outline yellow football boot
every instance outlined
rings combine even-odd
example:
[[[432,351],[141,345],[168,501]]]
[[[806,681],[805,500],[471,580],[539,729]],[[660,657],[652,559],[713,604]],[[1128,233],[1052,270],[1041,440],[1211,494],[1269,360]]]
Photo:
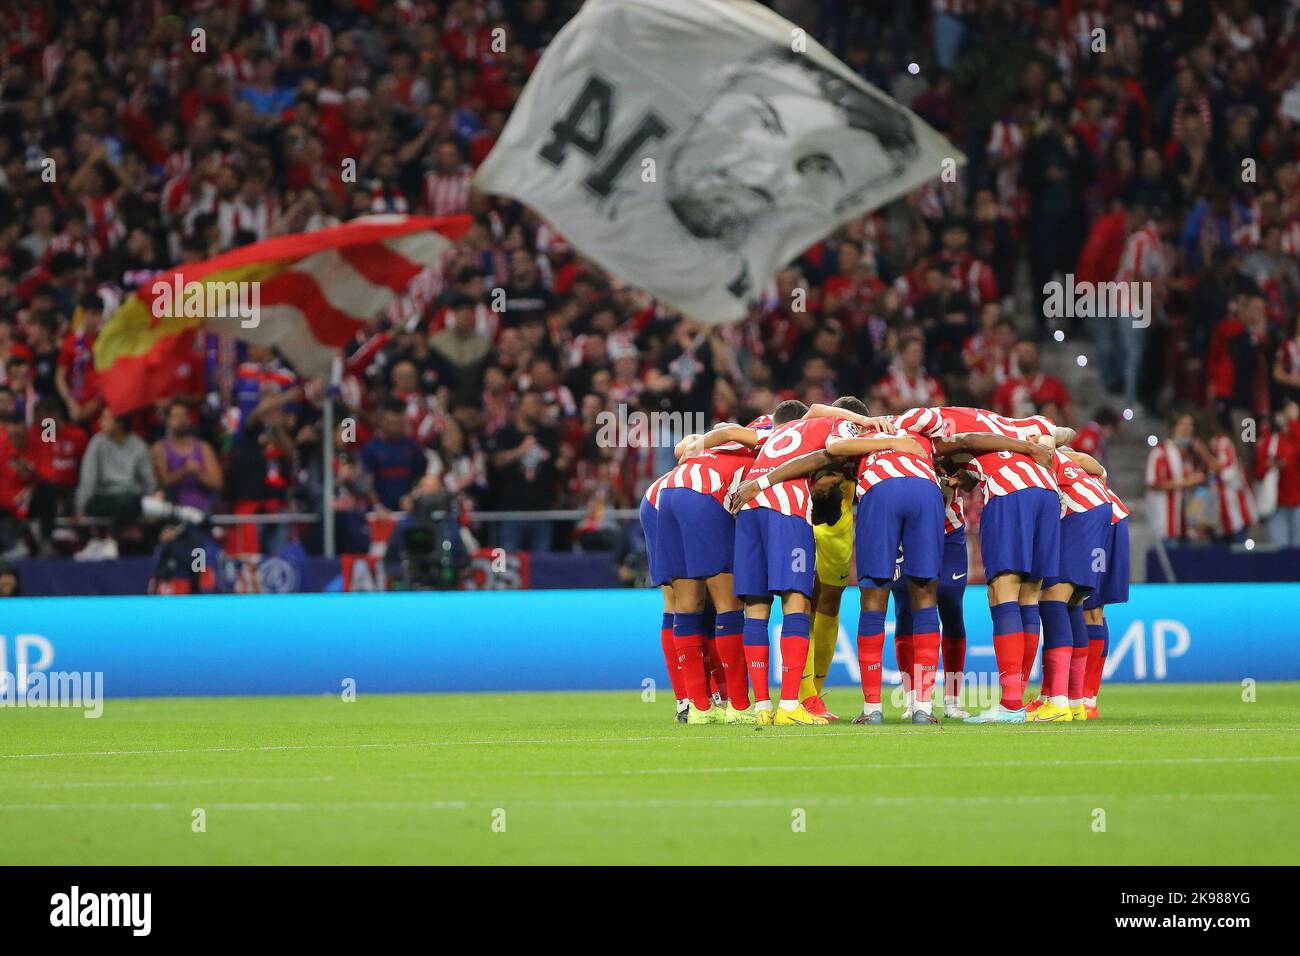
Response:
[[[778,726],[813,726],[826,725],[830,722],[826,718],[811,713],[801,704],[791,711],[777,707],[774,724]]]
[[[753,725],[759,723],[759,712],[757,712],[752,704],[744,710],[738,710],[728,701],[725,713],[725,723],[730,725],[735,724],[742,724]]]
[[[1073,718],[1071,708],[1056,705],[1044,699],[1039,707],[1025,717],[1026,722],[1070,722]]]
[[[722,724],[726,719],[726,714],[722,707],[715,705],[705,710],[700,710],[692,702],[688,707],[686,724],[692,725]]]

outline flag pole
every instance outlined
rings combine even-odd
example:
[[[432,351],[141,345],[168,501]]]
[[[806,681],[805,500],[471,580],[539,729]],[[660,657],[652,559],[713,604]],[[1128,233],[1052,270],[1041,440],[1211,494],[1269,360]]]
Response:
[[[333,464],[335,448],[334,423],[334,398],[341,382],[342,357],[335,357],[332,361],[323,404],[322,467],[322,492],[321,515],[324,553],[326,557],[334,557],[336,552],[334,512],[335,489]]]

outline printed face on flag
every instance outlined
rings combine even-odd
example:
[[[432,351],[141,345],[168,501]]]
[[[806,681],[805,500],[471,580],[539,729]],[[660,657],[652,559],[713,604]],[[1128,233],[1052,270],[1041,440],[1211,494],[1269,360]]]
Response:
[[[792,42],[803,33],[768,9],[747,0],[589,0],[548,47],[494,149],[475,175],[477,189],[518,198],[552,223],[583,255],[691,318],[712,324],[741,320],[780,268],[846,221],[877,208],[942,173],[942,159],[962,163],[960,154],[916,116],[864,82],[812,40]]]
[[[699,113],[672,153],[668,173],[668,203],[680,223],[696,238],[720,243],[729,250],[741,250],[752,230],[832,221],[861,204],[863,196],[898,174],[920,149],[904,109],[873,97],[798,52],[774,47],[735,67],[709,104]]]

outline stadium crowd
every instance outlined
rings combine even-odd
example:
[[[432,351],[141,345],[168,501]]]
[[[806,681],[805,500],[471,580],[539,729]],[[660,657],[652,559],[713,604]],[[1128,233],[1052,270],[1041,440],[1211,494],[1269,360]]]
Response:
[[[598,438],[605,413],[660,411],[745,422],[786,398],[828,403],[841,394],[863,395],[880,413],[938,404],[981,405],[1008,415],[1044,414],[1080,429],[1082,449],[1105,461],[1107,440],[1125,417],[1107,408],[1080,415],[1064,383],[1043,370],[1042,350],[1075,336],[1093,340],[1102,385],[1137,415],[1187,409],[1153,455],[1146,486],[1168,504],[1160,532],[1172,540],[1188,535],[1183,492],[1215,483],[1226,454],[1254,481],[1276,472],[1280,540],[1300,543],[1300,330],[1300,38],[1296,2],[937,0],[870,17],[870,4],[774,2],[864,77],[911,106],[969,157],[956,183],[938,182],[840,229],[781,272],[743,325],[705,330],[588,263],[556,231],[515,203],[470,188],[540,54],[575,5],[554,0],[390,0],[52,3],[12,0],[0,15],[0,549],[11,556],[57,549],[63,516],[88,515],[109,523],[80,553],[104,558],[159,498],[202,512],[318,512],[322,507],[321,381],[302,381],[269,350],[212,338],[196,360],[199,388],[122,419],[106,413],[93,362],[95,334],[125,296],[162,270],[279,234],[313,230],[369,213],[472,214],[474,227],[347,355],[334,468],[341,551],[367,550],[367,516],[404,510],[415,494],[450,491],[468,523],[474,511],[580,509],[580,521],[506,521],[479,532],[505,548],[626,547],[610,508],[634,508],[647,484],[674,463],[671,440],[658,447],[609,447]],[[1150,281],[1154,297],[1148,329],[1123,320],[1048,318],[1037,291],[1069,272],[1079,281]],[[266,551],[289,530],[235,527],[227,548]],[[1240,435],[1243,416],[1259,423],[1253,443]]]

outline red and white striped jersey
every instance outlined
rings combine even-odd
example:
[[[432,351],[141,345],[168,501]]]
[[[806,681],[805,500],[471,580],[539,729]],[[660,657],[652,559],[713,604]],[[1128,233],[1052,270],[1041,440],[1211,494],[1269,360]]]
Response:
[[[910,452],[880,451],[862,457],[859,463],[856,492],[859,498],[870,488],[889,478],[908,477],[920,477],[939,483],[933,467],[933,439],[943,437],[943,421],[935,411],[925,408],[913,408],[890,419],[897,430],[916,440],[926,450],[923,457]]]
[[[826,417],[792,421],[773,429],[745,474],[743,480],[756,479],[791,461],[797,460],[822,450],[831,438],[851,438],[859,436],[859,428],[848,421]],[[786,515],[803,516],[811,525],[811,479],[806,477],[780,482],[759,492],[757,496],[745,504],[742,509],[769,508]]]
[[[1053,435],[1056,427],[1054,422],[1045,416],[1039,415],[1034,415],[1026,417],[1001,416],[1019,430],[1021,438],[1040,436]]]
[[[1112,507],[1112,526],[1129,517],[1131,513],[1117,494],[1107,485],[1103,485]]]
[[[1173,441],[1167,440],[1154,447],[1148,457],[1146,476],[1148,511],[1155,529],[1162,538],[1180,538],[1185,535],[1184,512],[1184,494],[1182,489],[1159,490],[1152,487],[1157,483],[1182,480],[1186,469],[1183,453]]]
[[[941,404],[945,397],[942,386],[938,381],[923,370],[915,376],[909,376],[899,365],[894,365],[876,386],[876,392],[885,402],[895,407],[904,403],[914,403],[918,405]]]
[[[265,200],[250,204],[241,197],[230,200],[218,200],[215,207],[221,247],[229,248],[233,245],[236,234],[242,231],[252,232],[259,241],[267,238],[279,216],[277,202]]]
[[[725,506],[729,503],[726,499],[742,480],[746,469],[753,461],[772,427],[771,416],[763,415],[745,426],[760,433],[758,445],[752,449],[738,442],[727,442],[693,456],[659,477],[647,489],[644,496],[657,510],[659,494],[666,488],[683,487],[712,495]]]
[[[1125,242],[1116,279],[1121,282],[1142,281],[1164,276],[1170,271],[1157,227],[1153,221],[1148,221],[1145,225],[1131,234]]]
[[[951,434],[948,430],[940,409],[916,407],[892,417],[891,421],[897,430],[910,432],[914,435],[919,435],[933,440],[947,437]]]
[[[467,211],[473,171],[467,166],[450,174],[431,172],[426,175],[424,186],[425,190],[425,203],[430,214],[434,216],[447,216]]]
[[[856,490],[856,496],[860,498],[868,489],[889,478],[919,477],[938,484],[938,479],[933,467],[933,447],[931,438],[922,433],[900,430],[900,433],[918,442],[926,450],[923,457],[914,453],[891,450],[883,450],[863,456],[859,463]]]
[[[1052,473],[1031,458],[1013,452],[1004,451],[979,456],[971,460],[966,467],[974,474],[981,484],[983,500],[986,504],[993,498],[1032,488],[1038,488],[1059,493]]]
[[[1028,206],[1027,197],[1021,183],[1021,167],[1025,144],[1024,132],[1019,124],[1011,119],[1000,119],[991,126],[986,150],[988,159],[996,171],[996,192],[1000,211],[1003,216],[1017,218],[1025,214]]]
[[[912,437],[924,436],[924,440],[930,445],[933,458],[933,439],[946,437],[944,418],[936,408],[910,408],[901,415],[894,415],[892,421],[897,431],[910,433]],[[961,489],[953,489],[952,494],[944,493],[944,534],[949,535],[966,527],[966,499],[962,497]]]
[[[944,531],[946,535],[965,528],[965,502],[961,490],[956,490],[951,498],[945,497],[945,524]]]
[[[1211,450],[1216,459],[1217,465],[1215,478],[1219,504],[1221,526],[1225,534],[1232,535],[1253,524],[1258,520],[1255,503],[1232,439],[1226,435],[1217,435],[1211,441]]]
[[[1110,506],[1110,499],[1101,481],[1087,473],[1085,469],[1076,463],[1058,449],[1054,454],[1054,471],[1061,499],[1062,516],[1086,512],[1098,507]]]
[[[663,483],[660,491],[672,488],[686,488],[712,496],[722,505],[728,505],[730,496],[740,484],[749,466],[754,462],[757,451],[737,442],[728,442],[690,457],[669,472],[661,479]]]
[[[643,497],[657,510],[659,501],[659,496],[667,479],[672,472],[671,471],[660,476],[652,482],[645,492]]]
[[[974,457],[965,467],[979,479],[984,504],[993,498],[1033,487],[1058,492],[1054,472],[1027,455],[1015,452],[1003,451],[988,453]],[[941,415],[945,436],[949,437],[964,433],[993,434],[1025,439],[1041,434],[1051,434],[1055,426],[1043,416],[1013,419],[982,409],[963,407],[944,407],[931,410]]]

